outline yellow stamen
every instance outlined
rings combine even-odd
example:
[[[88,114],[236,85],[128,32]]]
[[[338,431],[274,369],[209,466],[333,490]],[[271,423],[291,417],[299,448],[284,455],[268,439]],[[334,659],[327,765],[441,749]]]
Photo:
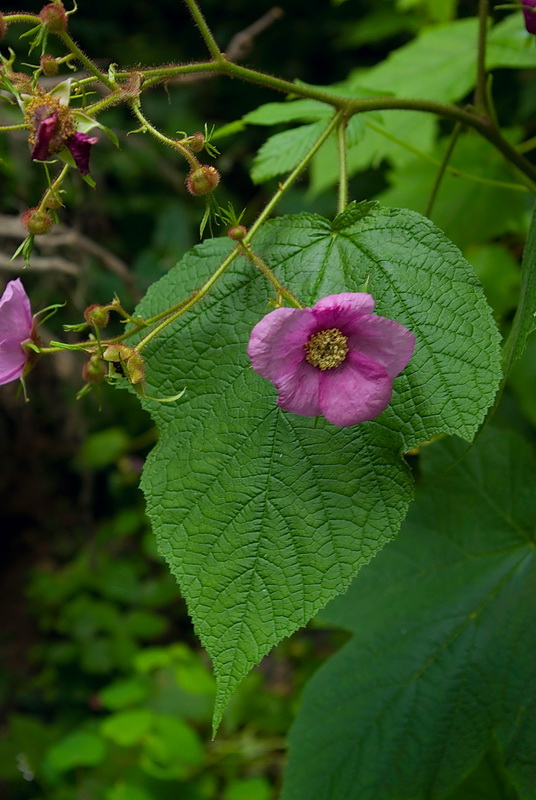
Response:
[[[345,360],[349,349],[347,343],[347,338],[341,331],[336,328],[332,328],[315,333],[305,345],[306,359],[310,364],[322,370],[332,369],[339,366]]]

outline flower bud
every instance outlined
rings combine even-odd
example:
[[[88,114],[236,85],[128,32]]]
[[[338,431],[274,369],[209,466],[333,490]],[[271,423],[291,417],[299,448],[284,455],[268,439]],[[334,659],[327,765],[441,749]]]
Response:
[[[94,354],[82,367],[82,375],[85,381],[95,384],[103,382],[106,373],[106,369],[104,364],[100,357]]]
[[[59,70],[59,66],[55,57],[46,54],[41,57],[40,62],[40,66],[42,71],[44,75],[48,77],[52,77],[58,74]]]
[[[202,151],[204,147],[205,143],[205,137],[202,132],[197,132],[188,138],[188,146],[190,150],[197,153]]]
[[[53,224],[53,220],[51,216],[47,211],[36,208],[30,208],[21,215],[21,222],[31,235],[42,235],[48,233]]]
[[[61,33],[67,31],[67,14],[62,3],[58,1],[46,5],[42,8],[39,14],[42,23],[47,26],[48,30],[53,33]]]
[[[98,328],[105,328],[109,321],[109,312],[107,308],[97,304],[92,304],[85,309],[84,313],[84,317],[87,323],[92,326]]]
[[[2,12],[0,12],[0,40],[5,36],[7,29],[7,24],[5,20],[5,18]]]
[[[220,179],[220,174],[213,166],[202,165],[191,170],[186,179],[186,187],[191,194],[197,196],[202,196],[210,193],[218,186]]]
[[[228,232],[228,236],[234,241],[242,241],[247,233],[247,229],[242,225],[237,225],[229,228]]]

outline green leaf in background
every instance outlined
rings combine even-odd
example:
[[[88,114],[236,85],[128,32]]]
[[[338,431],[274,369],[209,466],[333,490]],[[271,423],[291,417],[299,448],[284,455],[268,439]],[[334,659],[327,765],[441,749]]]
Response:
[[[522,266],[522,283],[519,303],[510,334],[504,348],[503,355],[504,374],[507,376],[513,363],[522,356],[527,344],[527,338],[536,328],[536,205],[533,211],[532,220],[524,252]]]
[[[474,88],[476,73],[474,65],[475,44],[478,34],[478,21],[473,17],[426,28],[412,41],[391,53],[389,57],[374,67],[353,71],[343,85],[346,93],[359,92],[356,96],[363,96],[364,85],[370,90],[370,94],[415,97],[447,103],[461,101]],[[386,160],[399,167],[415,163],[415,150],[432,154],[435,144],[437,121],[421,112],[393,110],[383,112],[381,121],[367,113],[361,115],[365,127],[360,142],[348,150],[348,167],[350,175]],[[513,68],[536,67],[536,50],[531,46],[518,12],[509,16],[491,29],[488,39],[486,67],[490,70],[502,67]],[[336,184],[338,177],[338,163],[333,142],[328,140],[314,157],[311,170],[312,177],[311,192],[314,196]],[[477,215],[471,213],[470,217],[474,222]]]
[[[103,736],[111,740],[118,745],[126,747],[136,744],[142,741],[152,725],[154,716],[150,710],[143,708],[117,712],[108,717],[101,723],[101,732]]]
[[[49,768],[58,772],[64,772],[82,766],[94,766],[102,762],[106,756],[107,746],[102,737],[92,731],[84,730],[76,730],[62,738],[49,749],[46,755],[46,762]]]
[[[524,234],[526,230],[527,191],[522,184],[517,189],[514,177],[500,154],[488,143],[476,135],[469,134],[459,137],[449,164],[449,170],[444,174],[431,216],[433,220],[459,247],[464,248],[469,245],[489,241],[507,232]],[[420,158],[414,158],[402,167],[392,170],[388,178],[392,186],[379,196],[379,201],[388,206],[409,208],[424,213],[447,143],[443,140],[432,153],[437,163]],[[494,185],[495,180],[508,186]],[[478,208],[480,213],[473,213]]]
[[[252,327],[268,310],[269,286],[249,263],[236,263],[197,309],[163,331],[145,350],[149,396],[167,396],[186,386],[185,398],[171,406],[144,400],[162,435],[146,464],[142,483],[148,510],[161,551],[178,580],[199,636],[213,659],[217,678],[216,723],[238,682],[276,642],[307,622],[326,601],[344,589],[356,572],[396,534],[412,496],[411,479],[400,453],[442,431],[455,431],[470,440],[493,399],[499,377],[498,335],[481,289],[461,254],[429,221],[413,213],[381,209],[375,204],[353,206],[333,223],[310,214],[278,219],[267,225],[253,243],[282,280],[308,304],[329,293],[361,290],[365,282],[377,301],[377,312],[400,321],[417,335],[417,350],[405,373],[396,380],[392,405],[375,421],[343,430],[325,422],[285,413],[276,407],[274,388],[252,371],[245,351]],[[164,278],[154,285],[135,312],[147,316],[162,310],[172,299],[186,296],[215,270],[232,246],[228,240],[212,240],[194,249]]]
[[[464,459],[465,445],[451,440],[423,449],[423,480],[400,536],[362,571],[346,595],[333,601],[320,616],[323,621],[352,630],[354,638],[317,673],[305,690],[303,705],[290,736],[290,758],[283,800],[313,797],[317,800],[434,800],[445,797],[477,766],[496,738],[512,781],[524,800],[536,797],[536,756],[533,746],[535,707],[533,691],[536,663],[534,602],[536,598],[535,493],[536,465],[533,452],[516,434],[487,429]]]

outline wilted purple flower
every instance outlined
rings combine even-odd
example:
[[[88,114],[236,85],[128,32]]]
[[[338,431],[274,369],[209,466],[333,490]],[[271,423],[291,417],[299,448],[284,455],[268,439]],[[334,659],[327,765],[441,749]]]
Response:
[[[525,26],[528,32],[532,34],[536,34],[536,0],[522,0],[523,7],[523,12],[525,20]]]
[[[278,391],[278,404],[283,409],[303,416],[317,416],[321,414],[331,423],[338,426],[351,426],[375,418],[385,409],[391,400],[393,380],[406,366],[414,351],[415,336],[398,322],[373,314],[374,300],[368,293],[342,293],[325,297],[312,308],[279,308],[269,313],[253,328],[248,347],[248,354],[255,370],[274,384]]]
[[[64,148],[68,148],[73,156],[76,165],[82,175],[87,175],[89,171],[89,160],[91,146],[97,143],[98,137],[91,137],[84,133],[76,131],[76,121],[72,111],[56,96],[49,94],[38,96],[28,103],[26,110],[26,117],[31,127],[30,142],[32,146],[32,159],[40,161],[46,161]]]
[[[21,377],[29,357],[28,353],[22,348],[22,343],[32,338],[33,330],[33,323],[29,299],[19,278],[8,283],[0,301],[0,384],[5,384]]]

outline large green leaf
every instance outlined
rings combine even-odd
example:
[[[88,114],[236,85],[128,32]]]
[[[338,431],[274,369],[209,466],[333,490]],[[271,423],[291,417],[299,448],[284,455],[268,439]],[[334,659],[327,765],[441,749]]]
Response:
[[[251,370],[245,351],[252,326],[269,310],[267,282],[250,263],[237,263],[195,310],[168,327],[146,347],[148,395],[166,397],[186,388],[185,398],[173,405],[144,401],[162,434],[145,467],[143,485],[149,514],[163,554],[178,579],[199,635],[213,659],[218,683],[216,721],[239,680],[278,641],[304,623],[331,598],[345,589],[356,572],[397,533],[411,497],[411,479],[399,453],[441,431],[456,431],[470,440],[492,400],[498,380],[498,336],[478,283],[457,249],[424,218],[409,212],[383,210],[371,203],[352,207],[334,222],[310,215],[280,218],[266,225],[253,243],[282,280],[308,304],[329,293],[362,290],[364,282],[377,299],[377,312],[400,321],[416,333],[418,345],[410,366],[396,381],[392,404],[377,420],[349,429],[283,412],[276,407],[274,387]],[[136,312],[151,316],[194,290],[215,270],[231,247],[230,240],[214,240],[197,247],[150,290]]]
[[[322,620],[353,630],[353,639],[317,673],[305,692],[302,708],[290,737],[290,758],[284,799],[347,800],[433,800],[444,797],[474,769],[497,737],[514,784],[525,800],[536,797],[536,758],[534,748],[534,702],[530,699],[536,676],[536,620],[534,613],[536,574],[534,485],[536,476],[535,456],[516,434],[487,430],[464,459],[465,446],[452,440],[429,447],[423,453],[423,480],[400,536],[361,572],[346,595],[333,601],[323,612]]]

